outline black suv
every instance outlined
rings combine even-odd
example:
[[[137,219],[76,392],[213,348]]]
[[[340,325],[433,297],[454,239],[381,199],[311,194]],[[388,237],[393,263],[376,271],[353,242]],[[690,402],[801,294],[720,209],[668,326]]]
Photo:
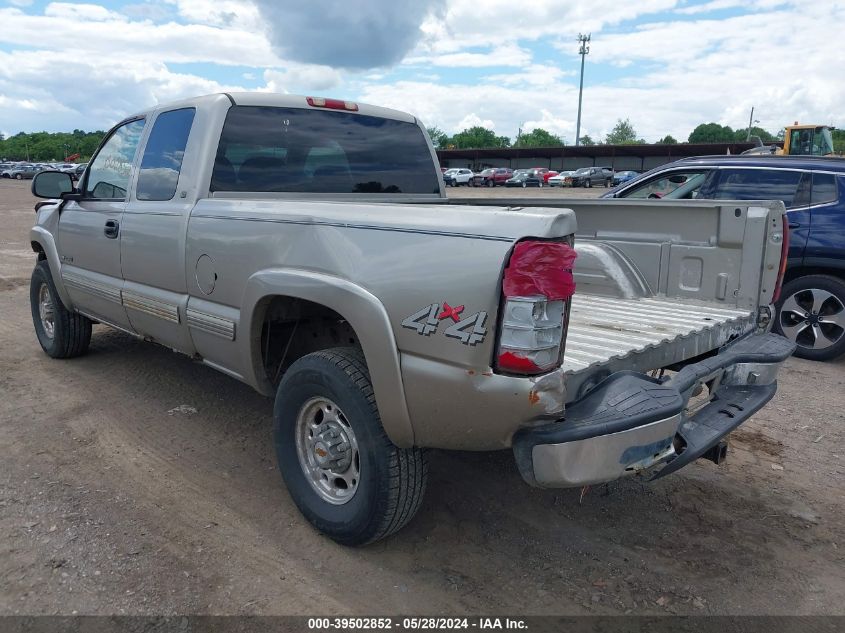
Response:
[[[603,197],[634,198],[757,200],[782,200],[788,212],[789,242],[787,268],[783,287],[778,301],[774,329],[797,343],[796,356],[816,360],[829,360],[845,354],[845,159],[797,156],[711,156],[685,159],[658,167],[606,193]]]
[[[598,167],[587,167],[576,170],[571,177],[571,185],[574,187],[590,187],[600,185],[607,187],[612,186],[614,172],[610,167],[600,166]]]

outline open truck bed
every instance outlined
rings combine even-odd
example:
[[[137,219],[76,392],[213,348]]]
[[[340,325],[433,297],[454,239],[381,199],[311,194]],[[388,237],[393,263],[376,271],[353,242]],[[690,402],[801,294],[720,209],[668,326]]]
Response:
[[[725,344],[758,328],[759,310],[771,303],[774,287],[770,280],[779,265],[779,248],[767,248],[767,242],[782,231],[779,223],[770,226],[772,202],[616,200],[565,199],[552,195],[547,198],[515,199],[449,199],[450,204],[509,206],[513,208],[547,207],[573,209],[577,217],[575,278],[577,286],[572,302],[563,364],[567,388],[567,403],[580,398],[586,391],[611,373],[622,370],[647,371],[674,365],[719,349]]]

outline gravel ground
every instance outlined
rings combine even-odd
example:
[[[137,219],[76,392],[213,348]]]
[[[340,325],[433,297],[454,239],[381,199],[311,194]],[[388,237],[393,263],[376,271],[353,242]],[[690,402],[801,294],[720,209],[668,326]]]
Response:
[[[822,364],[793,359],[787,363],[776,399],[732,436],[730,460],[722,466],[699,462],[652,485],[632,479],[588,491],[540,491],[524,485],[509,454],[432,453],[430,487],[420,515],[397,536],[363,549],[345,549],[314,532],[299,515],[279,479],[271,446],[271,402],[235,381],[169,351],[98,325],[87,357],[55,362],[42,353],[34,336],[28,303],[28,282],[34,259],[27,240],[34,217],[28,183],[0,181],[0,475],[0,614],[573,614],[845,614],[845,462],[843,452],[845,360]],[[597,195],[605,190],[573,191],[512,189],[517,196]],[[459,189],[455,195],[502,195],[506,190]]]

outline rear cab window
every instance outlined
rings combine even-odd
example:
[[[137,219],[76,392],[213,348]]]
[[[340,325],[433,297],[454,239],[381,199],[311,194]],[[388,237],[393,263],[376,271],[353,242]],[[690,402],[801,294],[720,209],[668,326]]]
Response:
[[[387,194],[440,194],[440,178],[422,131],[417,124],[367,115],[294,108],[255,106],[233,106],[228,112],[217,151],[211,186],[212,191],[253,192],[301,192]]]
[[[170,201],[175,195],[184,155],[195,113],[195,108],[184,108],[160,113],[154,123],[144,151],[136,187],[136,199],[143,201]]]

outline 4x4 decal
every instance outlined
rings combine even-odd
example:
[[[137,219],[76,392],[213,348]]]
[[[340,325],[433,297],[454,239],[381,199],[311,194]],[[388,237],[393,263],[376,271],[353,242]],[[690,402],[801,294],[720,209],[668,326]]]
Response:
[[[488,331],[484,326],[487,316],[487,311],[481,311],[463,318],[459,317],[465,308],[461,305],[454,307],[444,301],[442,305],[438,303],[431,304],[419,310],[402,321],[402,327],[414,330],[420,335],[429,336],[436,332],[441,321],[448,319],[453,321],[445,331],[445,336],[458,339],[463,344],[473,346],[483,341]]]

